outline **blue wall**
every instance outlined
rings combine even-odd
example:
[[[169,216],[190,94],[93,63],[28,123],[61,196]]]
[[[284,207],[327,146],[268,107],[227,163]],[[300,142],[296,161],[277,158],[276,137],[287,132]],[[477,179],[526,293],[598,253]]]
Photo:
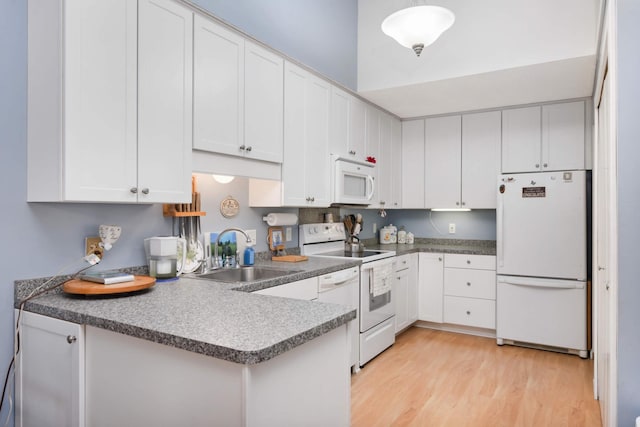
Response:
[[[195,4],[209,11],[248,34],[310,67],[339,83],[355,91],[357,74],[357,1],[333,0],[246,0],[240,1],[218,0],[190,0]]]
[[[496,215],[495,210],[475,210],[468,212],[448,212],[424,210],[407,210],[399,211],[389,210],[386,223],[392,223],[398,227],[404,226],[405,230],[412,233],[417,237],[452,239],[496,240]],[[449,223],[454,223],[456,230],[455,234],[448,234]]]
[[[95,234],[100,223],[118,224],[123,227],[122,237],[98,267],[104,269],[145,264],[143,237],[171,234],[171,220],[162,218],[161,205],[114,205],[92,204],[26,203],[26,113],[27,31],[26,0],[0,0],[0,7],[0,158],[1,205],[2,212],[0,229],[3,242],[0,259],[0,369],[3,378],[11,356],[13,344],[13,280],[50,276],[66,265],[65,274],[81,269],[85,237]],[[293,58],[307,64],[344,85],[355,88],[357,0],[306,1],[286,0],[263,2],[254,0],[218,1],[202,1],[198,4],[221,12],[222,17]],[[248,183],[240,181],[225,188],[202,182],[203,197],[210,197],[203,202],[213,212],[202,223],[209,230],[230,226],[232,221],[222,219],[215,209],[222,192],[241,193]],[[259,233],[264,234],[265,225],[260,218],[264,211],[245,209],[233,225],[258,229],[261,246],[267,247]],[[7,404],[0,416],[0,424],[4,425],[8,408]]]
[[[618,273],[618,395],[618,425],[623,426],[635,425],[635,417],[640,416],[640,265],[640,227],[638,223],[640,208],[640,180],[638,176],[638,163],[640,159],[640,146],[637,141],[640,134],[640,122],[637,117],[640,110],[640,83],[637,78],[640,67],[640,58],[637,41],[640,37],[640,3],[636,0],[617,0],[618,12],[617,20],[618,30],[618,88],[617,92],[618,102],[618,222],[618,254],[619,258]]]

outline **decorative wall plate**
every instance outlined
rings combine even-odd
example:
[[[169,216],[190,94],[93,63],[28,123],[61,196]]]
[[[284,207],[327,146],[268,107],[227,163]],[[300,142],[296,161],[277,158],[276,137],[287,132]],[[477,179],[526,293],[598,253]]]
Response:
[[[236,199],[231,196],[229,196],[222,200],[220,207],[220,211],[222,215],[226,218],[231,218],[237,215],[239,211],[239,203]]]

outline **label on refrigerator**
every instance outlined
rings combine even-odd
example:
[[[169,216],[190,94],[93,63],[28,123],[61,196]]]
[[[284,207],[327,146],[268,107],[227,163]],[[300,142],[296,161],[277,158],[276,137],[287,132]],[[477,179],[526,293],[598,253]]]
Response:
[[[523,187],[522,192],[522,197],[525,198],[542,198],[546,197],[546,187]]]

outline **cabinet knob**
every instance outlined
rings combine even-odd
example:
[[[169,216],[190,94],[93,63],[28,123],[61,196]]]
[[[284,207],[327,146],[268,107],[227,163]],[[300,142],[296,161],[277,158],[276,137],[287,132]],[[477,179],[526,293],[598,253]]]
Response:
[[[438,261],[442,261],[442,257],[440,257],[439,256]]]
[[[239,149],[243,151],[246,150],[246,147],[243,143],[240,147],[239,145]]]
[[[469,260],[465,261],[468,263],[466,264],[471,264],[471,261]]]
[[[66,338],[67,342],[70,344],[72,344],[76,342],[77,340],[76,336],[70,335],[69,334]]]
[[[547,163],[544,163],[543,166],[545,168],[549,167],[548,166]]]
[[[315,201],[315,197],[311,197],[310,201],[311,199],[311,202],[313,202]]]
[[[471,313],[468,309],[466,312],[467,315],[470,315]]]
[[[465,202],[462,202],[461,205],[464,206],[465,206]]]
[[[138,191],[137,187],[132,187],[131,189],[130,187],[130,192],[134,194],[136,194]]]
[[[382,205],[385,205],[387,203],[384,201],[380,201],[381,206]]]
[[[355,152],[357,151],[351,150],[350,149],[349,154],[354,155],[357,153]]]
[[[405,260],[403,260],[403,264],[405,264],[406,266],[407,261]]]
[[[461,204],[458,202],[456,202],[456,206],[459,206]]]
[[[471,286],[471,283],[469,282],[466,283],[467,286]]]
[[[537,169],[539,169],[540,165],[538,164],[536,164],[535,167]]]
[[[149,194],[149,188],[143,188],[141,192],[146,195]]]
[[[248,146],[247,148],[246,146],[246,151],[248,152],[252,151],[252,146]]]
[[[305,201],[306,200],[308,202],[312,199],[310,197],[306,197]]]
[[[397,280],[401,280],[401,277],[399,276],[397,276]]]

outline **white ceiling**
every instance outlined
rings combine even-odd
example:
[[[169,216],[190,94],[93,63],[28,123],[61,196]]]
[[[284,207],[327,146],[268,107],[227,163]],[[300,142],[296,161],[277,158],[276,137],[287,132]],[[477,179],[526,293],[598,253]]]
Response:
[[[449,113],[591,96],[596,62],[597,32],[601,0],[434,0],[420,3],[438,5],[451,9],[456,16],[456,22],[435,43],[425,48],[420,57],[381,32],[380,23],[391,13],[410,5],[411,0],[358,0],[358,92],[364,97],[403,118]]]

